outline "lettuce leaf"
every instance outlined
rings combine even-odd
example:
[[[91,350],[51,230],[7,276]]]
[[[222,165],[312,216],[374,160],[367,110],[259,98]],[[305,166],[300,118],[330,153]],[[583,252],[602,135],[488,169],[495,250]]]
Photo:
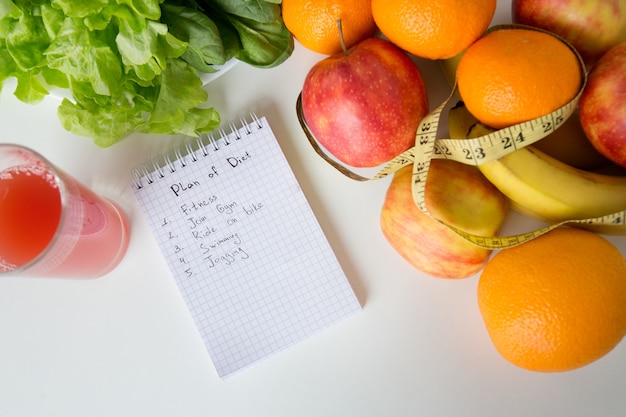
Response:
[[[279,65],[291,56],[294,48],[293,37],[284,24],[281,12],[280,0],[180,0],[184,3],[192,2],[201,10],[215,21],[224,39],[229,40],[235,39],[238,44],[233,56],[242,61],[260,68],[269,68]]]
[[[229,57],[225,49],[217,26],[214,21],[204,14],[185,7],[168,4],[164,4],[162,7],[163,12],[162,21],[167,23],[170,33],[183,41],[187,42],[188,46],[183,55],[183,59],[199,71],[209,73],[217,71],[212,65],[221,65],[225,63]]]

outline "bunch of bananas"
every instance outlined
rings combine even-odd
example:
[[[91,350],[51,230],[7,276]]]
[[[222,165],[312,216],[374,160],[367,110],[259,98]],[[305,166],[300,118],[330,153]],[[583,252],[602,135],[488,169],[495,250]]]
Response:
[[[536,146],[530,145],[519,149],[496,160],[478,166],[482,173],[504,194],[509,198],[512,208],[530,217],[552,223],[570,220],[579,220],[599,217],[626,210],[626,174],[612,175],[575,168],[541,151]],[[457,139],[468,139],[491,134],[494,130],[481,123],[460,102],[448,111],[448,125],[450,137]],[[599,233],[614,234],[626,234],[626,225],[586,224],[579,225]]]

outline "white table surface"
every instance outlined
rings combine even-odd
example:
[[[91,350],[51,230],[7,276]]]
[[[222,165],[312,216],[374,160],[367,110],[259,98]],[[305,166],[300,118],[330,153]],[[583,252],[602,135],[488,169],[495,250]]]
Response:
[[[94,280],[7,278],[0,280],[0,417],[164,417],[249,416],[262,417],[347,416],[354,417],[425,416],[623,416],[626,412],[626,341],[604,358],[579,370],[555,374],[532,373],[512,366],[498,355],[490,343],[478,311],[475,294],[478,276],[456,281],[431,278],[410,267],[392,249],[381,234],[378,219],[388,181],[358,183],[343,177],[313,152],[302,133],[295,114],[295,102],[308,69],[322,57],[297,46],[292,58],[275,69],[259,70],[240,63],[208,86],[211,103],[227,122],[251,111],[267,116],[364,309],[361,313],[225,381],[218,378],[164,261],[130,192],[130,169],[168,147],[175,138],[134,135],[106,150],[63,130],[56,118],[57,99],[51,98],[36,106],[19,103],[6,87],[0,97],[0,141],[20,143],[32,147],[88,185],[121,204],[127,212],[133,229],[129,249],[122,263],[110,275]],[[417,61],[428,83],[432,109],[446,97],[448,90],[436,63]],[[523,230],[536,224],[513,214],[504,231]],[[509,1],[500,1],[494,23],[509,22]],[[613,236],[611,240],[626,254],[626,238]]]

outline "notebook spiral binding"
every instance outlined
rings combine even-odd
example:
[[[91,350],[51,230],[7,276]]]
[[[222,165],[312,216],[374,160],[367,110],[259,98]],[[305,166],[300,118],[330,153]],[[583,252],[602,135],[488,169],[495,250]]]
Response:
[[[263,121],[257,117],[255,113],[251,112],[249,116],[251,119],[250,123],[243,117],[240,119],[239,126],[231,122],[228,127],[228,132],[222,127],[217,128],[219,133],[216,137],[214,132],[202,135],[176,147],[173,151],[168,151],[136,168],[132,168],[132,180],[133,184],[138,190],[149,184],[155,183],[156,177],[161,178],[166,177],[167,173],[173,173],[180,168],[185,168],[188,164],[196,162],[201,158],[208,156],[231,144],[233,140],[237,141],[252,133],[252,126],[256,126],[259,129],[263,128]]]

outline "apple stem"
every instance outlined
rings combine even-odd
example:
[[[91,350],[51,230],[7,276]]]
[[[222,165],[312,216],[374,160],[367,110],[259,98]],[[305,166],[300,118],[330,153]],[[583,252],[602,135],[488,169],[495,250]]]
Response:
[[[341,46],[344,53],[344,55],[348,55],[347,49],[344,38],[343,33],[342,27],[342,23],[341,19],[337,19],[336,21],[338,29]]]

